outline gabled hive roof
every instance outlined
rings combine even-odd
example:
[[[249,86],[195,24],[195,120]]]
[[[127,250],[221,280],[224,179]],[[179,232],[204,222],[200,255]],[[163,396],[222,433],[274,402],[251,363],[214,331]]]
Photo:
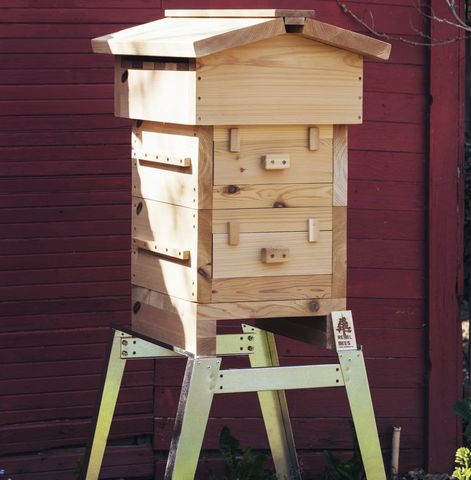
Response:
[[[368,58],[388,60],[391,48],[391,44],[305,17],[314,15],[314,11],[278,10],[171,10],[166,12],[167,18],[145,24],[93,39],[92,44],[93,52],[120,55],[127,55],[198,58],[231,48],[288,33],[293,33],[323,43],[362,55]]]

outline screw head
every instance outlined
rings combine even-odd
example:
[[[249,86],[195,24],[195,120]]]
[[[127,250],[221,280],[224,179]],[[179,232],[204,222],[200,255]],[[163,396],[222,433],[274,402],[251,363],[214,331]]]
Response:
[[[128,356],[128,352],[124,350],[123,352],[122,350],[122,356],[124,357]]]
[[[128,341],[127,340],[123,340],[122,343],[122,345],[126,346],[127,344],[128,346]]]

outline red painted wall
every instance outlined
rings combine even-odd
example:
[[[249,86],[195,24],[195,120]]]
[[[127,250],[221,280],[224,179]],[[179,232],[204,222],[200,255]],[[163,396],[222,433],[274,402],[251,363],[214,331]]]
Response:
[[[0,4],[0,226],[0,381],[0,466],[13,480],[69,479],[86,442],[109,324],[130,323],[130,121],[113,118],[113,58],[91,53],[90,38],[162,17],[164,8],[273,8],[287,6],[274,1],[252,2],[206,0],[201,2],[141,0],[42,0],[40,9],[36,0],[3,0]],[[427,221],[429,63],[427,49],[394,42],[390,62],[365,62],[364,125],[349,128],[348,298],[357,329],[357,338],[364,347],[379,431],[388,466],[393,424],[402,426],[400,471],[425,466],[426,430],[426,370],[425,331],[428,296]],[[154,476],[161,479],[184,366],[181,360],[128,362],[103,474],[103,478]],[[322,448],[349,451],[348,406],[343,390],[287,392],[296,442],[308,478],[314,478],[324,467]],[[243,445],[265,450],[267,446],[255,394],[216,396],[203,448],[214,451],[221,428],[227,423]],[[417,41],[408,21],[418,15],[410,0],[366,0],[348,5],[361,16],[366,7],[374,14],[376,29]],[[343,13],[335,1],[320,0],[314,3],[303,0],[295,8],[315,8],[319,20],[364,33],[361,27]],[[290,341],[278,342],[282,364],[322,362],[332,354]],[[222,479],[223,463],[209,451],[198,477],[206,480],[211,472]],[[225,365],[242,365],[244,360],[229,360]],[[237,327],[229,324],[223,331],[236,331]],[[157,462],[154,466],[153,450],[157,450]]]

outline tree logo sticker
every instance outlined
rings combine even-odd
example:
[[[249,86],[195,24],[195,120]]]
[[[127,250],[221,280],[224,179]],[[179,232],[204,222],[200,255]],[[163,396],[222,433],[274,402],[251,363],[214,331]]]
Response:
[[[331,312],[333,333],[335,340],[337,350],[348,350],[357,349],[356,339],[355,336],[352,316],[351,311],[344,311],[340,312]]]

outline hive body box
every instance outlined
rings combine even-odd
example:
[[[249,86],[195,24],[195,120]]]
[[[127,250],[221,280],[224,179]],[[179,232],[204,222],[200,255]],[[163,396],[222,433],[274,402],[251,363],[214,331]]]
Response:
[[[307,18],[314,12],[266,11],[231,11],[167,12],[168,18],[94,40],[94,51],[116,54],[115,115],[134,119],[132,136],[133,176],[133,229],[132,236],[133,330],[197,354],[216,353],[216,320],[255,318],[259,319],[290,318],[278,324],[317,328],[317,323],[304,317],[321,316],[346,307],[347,124],[362,122],[363,57],[388,58],[390,45]]]

